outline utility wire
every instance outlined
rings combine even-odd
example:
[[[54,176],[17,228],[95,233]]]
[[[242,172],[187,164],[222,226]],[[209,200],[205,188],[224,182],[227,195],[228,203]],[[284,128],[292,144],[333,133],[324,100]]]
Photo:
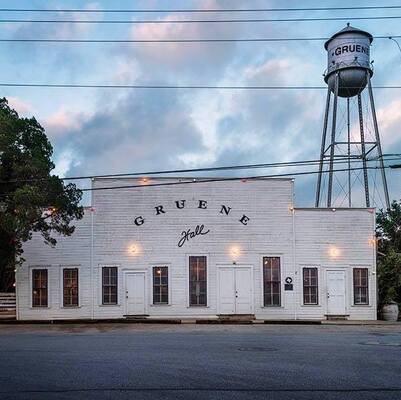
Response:
[[[329,170],[317,171],[308,171],[288,173],[264,175],[236,177],[218,178],[207,178],[203,179],[195,178],[185,178],[189,180],[180,180],[173,182],[167,182],[148,184],[130,185],[108,186],[101,187],[81,188],[80,190],[84,192],[88,192],[104,190],[118,190],[125,189],[144,188],[157,187],[174,186],[190,184],[211,183],[215,182],[238,181],[243,181],[275,178],[290,178],[295,176],[312,175],[321,173],[325,174],[330,172]],[[348,168],[335,170],[334,172],[340,172],[361,170],[365,167],[356,167],[349,169]],[[380,169],[382,167],[369,167],[368,165],[367,169],[370,170]],[[13,193],[0,193],[0,197],[3,196],[5,197]],[[384,166],[385,170],[391,167],[389,166]]]
[[[199,179],[195,178],[187,181],[168,182],[149,184],[112,186],[85,188],[79,190],[84,191],[114,190],[120,189],[141,188],[147,187],[145,188],[160,186],[174,186],[186,184],[209,183],[215,182],[236,181],[240,180],[244,181],[249,180],[265,179],[272,178],[289,177],[307,175],[312,175],[320,173],[319,171],[305,171],[299,172],[265,175],[255,176],[231,177],[223,178]],[[350,170],[352,171],[359,170],[363,170],[363,167],[357,167],[349,169],[348,168],[335,170],[334,172],[342,172]],[[367,167],[368,170],[380,169],[380,167],[371,167]],[[328,173],[331,171],[323,170],[322,173]],[[391,168],[388,166],[383,167],[386,169]]]
[[[389,38],[389,39],[395,42],[401,54],[401,47],[399,43],[395,38],[398,38],[398,36],[391,36],[387,38]]]
[[[172,170],[150,171],[122,173],[94,175],[76,176],[60,178],[60,179],[65,181],[90,179],[99,178],[112,178],[131,177],[138,176],[142,177],[158,175],[181,174],[188,173],[211,172],[231,170],[254,169],[276,168],[291,167],[298,167],[319,165],[320,161],[318,158],[313,160],[304,160],[284,162],[253,164],[249,164],[228,166],[210,167],[187,169],[176,169]],[[33,178],[29,179],[0,181],[1,184],[42,181],[47,180],[46,178]],[[401,159],[401,154],[394,154],[390,155],[384,154],[383,157],[385,161],[396,161]],[[334,164],[341,164],[348,163],[348,160],[334,160]],[[377,161],[378,157],[371,158],[367,158],[366,161],[369,162]],[[353,162],[360,162],[360,159],[355,158],[350,161]],[[329,164],[329,160],[323,160],[323,164]]]
[[[202,13],[251,12],[281,12],[304,11],[324,11],[347,10],[369,10],[392,9],[400,9],[401,5],[386,5],[382,6],[363,6],[341,7],[318,7],[296,8],[265,8],[223,9],[87,9],[41,9],[19,8],[0,8],[0,12],[33,12],[50,13],[54,12],[73,13]]]
[[[282,22],[303,22],[326,21],[339,21],[362,20],[379,20],[400,19],[401,16],[374,16],[368,17],[361,16],[357,17],[329,17],[307,18],[296,18],[274,19],[265,19],[267,18],[256,19],[252,18],[248,19],[222,19],[218,20],[214,19],[204,20],[169,20],[165,19],[149,20],[91,20],[86,19],[78,20],[40,19],[0,19],[0,23],[61,23],[80,24],[84,23],[91,24],[178,24],[201,23],[237,23]]]
[[[11,82],[13,83],[0,82],[0,87],[19,87],[42,88],[83,88],[116,89],[185,89],[189,90],[194,89],[240,90],[327,90],[327,86],[244,86],[224,85],[220,86],[216,85],[151,85],[111,85],[89,84],[54,84],[20,83]],[[371,86],[375,89],[401,89],[401,85],[394,85],[386,86],[380,85],[378,86]],[[350,89],[359,89],[359,87],[347,87]]]
[[[325,41],[329,39],[329,37],[314,37],[304,38],[247,38],[205,39],[138,39],[68,39],[30,38],[22,38],[4,39],[0,38],[0,42],[21,42],[58,43],[197,43],[202,42],[206,43],[213,42],[221,43],[232,42],[276,42],[320,41]],[[391,39],[395,41],[394,38],[401,38],[401,35],[394,35],[390,36],[374,36],[375,39]]]

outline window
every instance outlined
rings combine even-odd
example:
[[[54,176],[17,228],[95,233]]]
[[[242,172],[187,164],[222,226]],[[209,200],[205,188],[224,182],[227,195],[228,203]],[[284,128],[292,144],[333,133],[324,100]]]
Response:
[[[303,303],[306,305],[318,305],[318,272],[317,268],[303,268]]]
[[[63,307],[76,307],[79,305],[78,286],[78,268],[67,268],[63,270]]]
[[[281,306],[281,292],[280,269],[280,257],[263,257],[263,280],[264,306]]]
[[[118,270],[117,267],[102,267],[102,305],[117,305],[117,274]]]
[[[33,269],[32,272],[32,307],[48,307],[48,269]]]
[[[206,256],[189,256],[189,302],[190,306],[207,306],[207,260]]]
[[[163,266],[161,267],[153,267],[153,304],[168,304],[168,266]]]
[[[368,268],[355,268],[353,271],[353,275],[354,297],[354,305],[365,305],[369,304],[368,287]]]

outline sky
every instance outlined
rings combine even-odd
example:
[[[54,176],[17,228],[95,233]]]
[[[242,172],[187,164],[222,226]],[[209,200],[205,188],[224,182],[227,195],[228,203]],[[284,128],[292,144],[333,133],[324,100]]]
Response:
[[[295,91],[183,90],[34,88],[0,87],[1,93],[22,116],[34,116],[43,126],[54,148],[55,173],[61,176],[89,175],[304,160],[319,159],[326,91]],[[140,44],[96,43],[0,43],[1,54],[0,73],[2,82],[96,84],[115,85],[237,85],[322,86],[327,60],[322,41],[290,42],[208,43],[144,43]],[[72,24],[0,23],[0,38],[145,39],[302,37],[328,37],[347,25],[344,21],[327,21],[212,24]],[[159,9],[195,9],[348,6],[385,5],[377,1],[294,1],[238,0],[122,1],[20,1],[2,0],[0,8]],[[386,15],[401,15],[401,9],[396,10],[213,14],[184,15],[171,12],[156,14],[69,14],[58,12],[53,14],[0,12],[0,18],[51,19],[132,19],[235,18],[338,17]],[[384,154],[401,153],[401,90],[376,89],[374,94]],[[374,67],[373,85],[401,85],[401,54],[393,40],[375,38],[371,51]],[[401,35],[400,20],[351,21],[352,25],[378,36]],[[313,206],[316,174],[296,178],[296,206]],[[391,199],[400,199],[400,170],[387,170]],[[241,171],[240,175],[271,174],[285,170],[266,170]],[[344,108],[341,108],[339,127],[344,130]],[[345,199],[338,184],[336,202]],[[378,192],[376,199],[378,208],[384,205]],[[91,183],[83,181],[80,187],[87,187]],[[91,201],[87,195],[83,201],[87,204]],[[355,175],[356,186],[361,176]],[[355,196],[355,203],[364,198]]]

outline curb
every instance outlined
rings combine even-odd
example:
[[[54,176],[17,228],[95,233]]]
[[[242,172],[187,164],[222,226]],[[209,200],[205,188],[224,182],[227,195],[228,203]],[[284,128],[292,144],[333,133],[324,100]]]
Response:
[[[337,326],[401,326],[401,321],[380,321],[376,320],[370,321],[348,321],[304,320],[231,320],[209,319],[153,319],[139,318],[137,319],[79,319],[57,320],[26,320],[4,319],[0,319],[0,325],[60,325],[83,324],[93,325],[100,324],[162,324],[173,325],[184,324],[213,325],[314,325]]]

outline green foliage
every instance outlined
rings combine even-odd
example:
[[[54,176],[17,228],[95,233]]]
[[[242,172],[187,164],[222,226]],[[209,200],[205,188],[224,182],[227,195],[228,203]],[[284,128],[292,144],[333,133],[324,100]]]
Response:
[[[42,126],[33,118],[20,118],[17,113],[8,106],[7,100],[3,98],[0,102],[0,291],[9,289],[14,279],[13,272],[16,266],[16,262],[23,253],[23,243],[31,238],[33,232],[40,232],[46,243],[54,246],[57,242],[53,234],[70,235],[74,232],[74,226],[70,223],[75,219],[80,219],[83,215],[83,209],[79,204],[83,193],[73,184],[66,184],[50,172],[55,168],[51,158],[53,150]]]
[[[379,301],[381,305],[393,301],[401,303],[401,202],[393,201],[390,208],[386,210],[380,210],[377,216],[378,259],[378,279]]]

